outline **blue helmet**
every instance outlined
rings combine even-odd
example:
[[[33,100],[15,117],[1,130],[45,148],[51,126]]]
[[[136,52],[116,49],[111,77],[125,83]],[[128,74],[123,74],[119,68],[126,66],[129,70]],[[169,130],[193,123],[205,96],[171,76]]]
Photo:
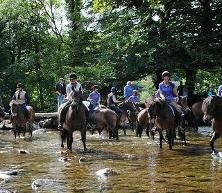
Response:
[[[116,92],[116,88],[114,87],[112,87],[111,90],[111,92]]]

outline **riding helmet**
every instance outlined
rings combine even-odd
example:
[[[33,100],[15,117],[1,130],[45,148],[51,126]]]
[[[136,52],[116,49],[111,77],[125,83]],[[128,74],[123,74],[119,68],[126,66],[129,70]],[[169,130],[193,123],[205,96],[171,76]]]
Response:
[[[169,71],[164,71],[162,74],[162,78],[166,76],[170,76],[169,77],[171,76]]]
[[[23,84],[21,83],[19,83],[15,86],[17,86],[17,88],[23,88]]]
[[[133,93],[137,94],[139,92],[137,90],[133,90]]]

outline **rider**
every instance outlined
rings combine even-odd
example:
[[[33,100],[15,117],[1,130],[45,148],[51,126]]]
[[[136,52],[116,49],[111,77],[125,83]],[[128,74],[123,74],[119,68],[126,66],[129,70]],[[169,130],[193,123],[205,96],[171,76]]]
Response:
[[[127,83],[124,87],[124,97],[126,101],[131,95],[132,95],[134,87],[133,86],[131,81],[127,81]]]
[[[171,81],[171,75],[168,71],[164,71],[162,74],[163,81],[159,84],[159,90],[160,98],[164,99],[167,103],[169,103],[172,108],[173,109],[178,120],[180,120],[182,117],[182,113],[184,116],[184,111],[177,103],[179,100],[177,89],[174,83],[172,82]]]
[[[138,95],[138,91],[137,90],[133,90],[133,94],[126,100],[127,102],[138,103],[140,102],[140,99]]]
[[[59,82],[56,83],[55,87],[55,91],[57,95],[57,99],[58,107],[59,109],[60,105],[64,103],[64,101],[66,93],[66,86],[65,82],[63,78],[61,78],[60,77]]]
[[[77,81],[77,75],[73,73],[72,72],[69,76],[70,83],[66,86],[66,93],[67,97],[66,95],[66,100],[68,100],[72,99],[73,93],[73,91],[82,91],[82,87],[80,83],[78,82]]]
[[[213,85],[211,84],[210,83],[208,92],[207,96],[215,96],[216,94],[213,88]]]
[[[177,87],[177,91],[179,96],[184,96],[184,86],[182,81],[181,79],[179,86]]]
[[[16,91],[13,96],[12,99],[13,100],[20,106],[26,116],[28,115],[28,111],[26,105],[28,105],[30,101],[30,99],[26,92],[26,91],[23,90],[23,86],[22,83],[18,83],[16,87],[17,88]]]
[[[178,99],[178,94],[177,89],[174,83],[172,82],[171,81],[171,76],[169,72],[168,71],[164,71],[162,74],[162,78],[163,80],[159,85],[159,90],[160,98],[164,99],[168,102],[170,103],[173,102],[177,102],[179,98]]]
[[[117,104],[121,102],[122,101],[118,101],[116,98],[116,91],[117,91],[115,87],[113,87],[112,86],[111,91],[108,95],[107,100],[107,106],[112,110],[116,112],[119,118],[120,118],[120,117],[122,114],[122,112],[117,105]]]
[[[98,85],[93,85],[92,87],[92,91],[89,95],[87,99],[89,102],[90,100],[89,110],[92,111],[93,111],[94,108],[98,106],[99,106],[101,100],[101,96],[99,92],[98,91]]]
[[[59,121],[58,128],[58,129],[62,129],[64,121],[65,121],[66,111],[67,113],[68,108],[70,105],[72,101],[72,98],[74,91],[82,91],[82,87],[80,83],[78,82],[77,81],[77,75],[73,73],[72,72],[69,76],[70,83],[66,86],[66,102],[62,105],[61,106],[60,110],[59,108],[60,113],[59,114],[59,118],[58,123]]]

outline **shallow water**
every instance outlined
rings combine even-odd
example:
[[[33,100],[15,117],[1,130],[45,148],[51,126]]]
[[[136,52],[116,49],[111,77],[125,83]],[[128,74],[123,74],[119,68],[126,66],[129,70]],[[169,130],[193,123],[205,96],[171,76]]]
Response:
[[[0,171],[18,171],[18,175],[12,175],[8,178],[4,180],[0,174],[0,189],[19,192],[23,193],[34,192],[59,193],[63,192],[72,193],[95,193],[99,192],[110,193],[116,192],[121,193],[129,193],[148,192],[152,193],[169,192],[182,192],[186,193],[191,192],[222,192],[222,158],[212,158],[209,146],[209,128],[200,128],[201,134],[190,132],[187,133],[188,142],[188,146],[182,146],[179,141],[175,145],[172,150],[168,150],[168,145],[164,143],[163,149],[159,149],[157,135],[154,142],[144,135],[140,138],[134,137],[134,132],[128,131],[126,136],[120,131],[120,141],[110,140],[105,132],[102,136],[96,134],[92,135],[87,132],[87,145],[88,151],[84,153],[79,133],[75,131],[74,135],[73,152],[70,153],[60,148],[60,143],[59,132],[55,131],[40,132],[34,133],[32,140],[28,137],[15,140],[11,132],[7,131],[0,131]],[[216,148],[222,152],[222,141],[220,138],[216,143]],[[105,175],[103,172],[105,168],[109,168],[112,172]]]

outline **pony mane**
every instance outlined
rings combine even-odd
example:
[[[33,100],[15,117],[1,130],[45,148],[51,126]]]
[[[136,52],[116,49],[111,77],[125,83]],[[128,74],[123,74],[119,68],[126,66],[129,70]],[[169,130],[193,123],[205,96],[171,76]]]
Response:
[[[210,96],[208,97],[203,101],[202,106],[202,111],[206,113],[209,112],[207,111],[208,107],[212,105],[212,101],[214,97]]]
[[[160,105],[162,107],[167,105],[167,102],[163,99],[159,98],[155,98],[153,102]]]
[[[18,104],[15,100],[11,100],[9,104],[10,108],[11,107],[14,105],[18,105]]]
[[[104,109],[108,108],[104,105],[99,105],[98,109],[99,108]]]

